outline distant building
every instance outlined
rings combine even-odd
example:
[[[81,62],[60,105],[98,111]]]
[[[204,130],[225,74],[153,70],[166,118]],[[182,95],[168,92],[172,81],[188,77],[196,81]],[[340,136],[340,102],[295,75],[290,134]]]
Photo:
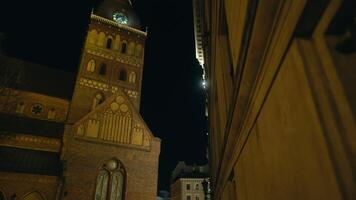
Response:
[[[196,57],[203,69],[207,96],[207,112],[209,124],[209,161],[213,198],[217,200],[243,200],[247,199],[262,200],[298,200],[302,199],[345,200],[356,200],[356,57],[356,0],[328,0],[324,1],[302,0],[193,0],[196,49]]]
[[[62,199],[75,200],[81,199],[110,200],[155,200],[157,196],[158,166],[160,150],[160,140],[152,134],[139,112],[140,106],[145,44],[147,33],[140,29],[140,23],[129,0],[103,0],[91,15],[80,64],[78,74],[71,74],[36,64],[5,56],[0,56],[0,199],[12,199],[31,200],[58,200]]]
[[[209,171],[208,165],[200,166],[189,166],[185,164],[185,162],[180,161],[175,168],[172,173],[171,180],[171,200],[205,200],[205,195],[203,185],[202,183],[205,181],[207,182],[209,181],[208,177]]]

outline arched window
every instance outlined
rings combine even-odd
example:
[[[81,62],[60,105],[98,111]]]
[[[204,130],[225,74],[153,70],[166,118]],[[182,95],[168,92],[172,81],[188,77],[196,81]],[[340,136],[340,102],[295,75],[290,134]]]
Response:
[[[87,71],[92,72],[96,71],[95,70],[95,60],[91,59],[87,64],[87,69],[86,67]]]
[[[39,192],[35,191],[33,192],[31,192],[25,195],[22,199],[25,200],[45,200],[45,199]]]
[[[128,80],[127,79],[127,73],[125,69],[121,69],[119,72],[119,80],[124,81]]]
[[[104,102],[105,98],[104,100],[104,95],[100,93],[98,93],[94,96],[93,101],[92,108],[93,110],[99,105],[103,102]]]
[[[121,46],[121,52],[122,54],[126,54],[127,50],[127,43],[125,42],[123,42]]]
[[[105,169],[101,169],[99,172],[97,179],[96,188],[95,196],[95,200],[106,200],[109,180],[109,172]]]
[[[101,75],[105,75],[106,73],[106,65],[107,64],[103,63],[100,65],[99,74]]]
[[[102,166],[99,171],[96,184],[95,199],[96,200],[122,200],[124,199],[125,189],[125,185],[126,173],[124,168],[122,164],[116,159],[111,159]]]
[[[112,38],[108,38],[106,43],[106,47],[107,49],[111,49],[112,47]]]
[[[136,73],[132,71],[133,72],[130,72],[129,78],[129,82],[134,83],[135,83],[136,79]]]

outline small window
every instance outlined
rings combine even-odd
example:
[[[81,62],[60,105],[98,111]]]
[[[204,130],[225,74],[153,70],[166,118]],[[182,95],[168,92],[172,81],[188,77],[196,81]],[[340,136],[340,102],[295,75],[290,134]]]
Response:
[[[186,184],[186,190],[190,190],[190,184]]]
[[[195,186],[195,190],[199,190],[199,184],[196,184]]]
[[[121,69],[119,72],[119,80],[124,81],[126,81],[127,77],[127,73],[125,69]]]
[[[105,98],[104,97],[101,93],[99,93],[95,95],[93,99],[92,109],[94,110],[95,108],[103,102],[104,102]]]
[[[105,75],[106,73],[106,64],[104,63],[102,64],[101,64],[99,72],[100,75]]]
[[[111,49],[112,47],[112,39],[110,38],[107,39],[106,47],[107,49]]]
[[[191,200],[191,196],[189,195],[187,195],[186,200]]]
[[[196,200],[200,200],[198,195],[197,197],[196,195]]]
[[[126,53],[127,49],[127,43],[125,42],[123,42],[121,48],[121,53],[124,54]]]

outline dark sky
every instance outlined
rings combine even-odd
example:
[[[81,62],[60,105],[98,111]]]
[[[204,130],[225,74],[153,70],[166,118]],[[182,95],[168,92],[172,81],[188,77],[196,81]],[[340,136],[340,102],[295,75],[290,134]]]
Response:
[[[201,72],[194,55],[194,41],[192,7],[192,0],[132,0],[135,9],[140,17],[143,28],[148,26],[148,37],[146,43],[141,108],[141,113],[155,136],[162,139],[159,174],[159,189],[169,189],[169,175],[179,160],[183,160],[190,164],[204,164],[206,160],[206,122],[204,116],[204,91],[201,85]],[[80,54],[89,20],[89,15],[92,6],[96,4],[99,0],[48,0],[44,1],[30,0],[9,0],[0,2],[0,31],[7,35],[7,44],[6,53],[12,56],[68,71],[77,72]]]

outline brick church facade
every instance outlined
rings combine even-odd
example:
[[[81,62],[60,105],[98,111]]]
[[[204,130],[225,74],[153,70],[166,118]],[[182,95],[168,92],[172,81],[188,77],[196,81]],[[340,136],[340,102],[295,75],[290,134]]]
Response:
[[[142,79],[145,41],[147,33],[140,30],[140,22],[128,0],[107,0],[102,2],[92,14],[78,72],[76,78],[70,74],[12,58],[0,56],[3,79],[10,79],[1,86],[0,107],[0,199],[49,200],[59,199],[132,200],[143,199],[152,200],[156,198],[158,167],[158,161],[160,150],[160,140],[153,135],[139,113]],[[38,74],[47,74],[46,79],[39,79]]]

